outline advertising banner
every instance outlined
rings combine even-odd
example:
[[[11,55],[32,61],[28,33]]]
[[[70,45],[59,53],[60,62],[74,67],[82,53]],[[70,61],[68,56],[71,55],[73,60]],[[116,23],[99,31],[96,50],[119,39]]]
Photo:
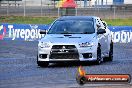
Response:
[[[112,38],[114,43],[118,43],[116,42],[121,43],[127,43],[132,42],[132,26],[109,26],[109,28],[111,32]]]
[[[44,30],[48,29],[49,25],[43,25],[29,24],[0,24],[0,40],[17,40],[32,41],[37,40],[42,38],[43,37],[45,36],[39,33],[41,31],[39,30]]]
[[[31,41],[35,41],[41,39],[43,36],[44,38],[44,35],[39,33],[41,29],[42,30],[46,30],[48,29],[50,25],[40,24],[8,24],[4,23],[6,24],[0,24],[0,40],[16,40]],[[127,43],[132,42],[132,26],[109,26],[109,28],[111,32],[112,38],[114,43]]]

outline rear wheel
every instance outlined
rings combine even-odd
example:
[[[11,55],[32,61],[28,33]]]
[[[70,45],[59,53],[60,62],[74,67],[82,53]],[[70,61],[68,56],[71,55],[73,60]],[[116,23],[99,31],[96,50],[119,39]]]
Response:
[[[112,40],[110,44],[110,48],[108,56],[109,57],[105,57],[104,60],[105,61],[113,61],[113,44]]]
[[[37,58],[37,65],[41,67],[47,67],[49,64],[49,62],[43,61],[38,61],[38,55]]]
[[[101,51],[101,47],[102,46],[98,45],[97,50],[97,58],[96,63],[97,65],[101,64],[101,58],[102,60]]]
[[[113,61],[113,42],[111,42],[110,47],[109,55],[108,59],[109,61]]]

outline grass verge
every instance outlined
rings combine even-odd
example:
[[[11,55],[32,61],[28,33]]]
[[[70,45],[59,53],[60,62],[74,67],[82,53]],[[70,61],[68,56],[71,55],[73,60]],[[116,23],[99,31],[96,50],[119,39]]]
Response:
[[[106,21],[109,26],[132,26],[132,18],[127,18],[125,19],[104,19],[104,21]]]
[[[56,18],[57,17],[29,17],[15,16],[0,16],[0,23],[6,23],[21,24],[49,24],[53,22]],[[106,21],[109,26],[132,26],[132,18],[127,18],[125,19],[104,19],[102,20]]]
[[[0,23],[7,23],[20,24],[49,24],[53,22],[56,18],[54,17],[30,17],[16,16],[3,16],[1,17],[0,18]]]

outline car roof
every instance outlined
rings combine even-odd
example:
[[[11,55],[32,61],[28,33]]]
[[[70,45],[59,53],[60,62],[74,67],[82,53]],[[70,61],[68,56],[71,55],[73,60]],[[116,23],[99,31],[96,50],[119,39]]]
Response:
[[[85,20],[94,21],[92,20],[97,17],[94,16],[64,16],[57,19],[58,20]]]

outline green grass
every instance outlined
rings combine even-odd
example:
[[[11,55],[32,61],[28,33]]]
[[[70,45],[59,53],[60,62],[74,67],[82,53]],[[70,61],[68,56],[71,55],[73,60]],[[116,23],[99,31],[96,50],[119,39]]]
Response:
[[[53,22],[56,18],[57,17],[29,17],[15,16],[0,16],[0,23],[8,23],[23,24],[49,24]],[[113,26],[132,26],[132,18],[128,18],[124,19],[102,19],[107,22],[108,25]]]
[[[113,26],[132,26],[132,18],[128,18],[124,19],[104,19],[104,21],[106,21],[108,25]]]
[[[15,16],[7,16],[9,17],[5,16],[1,16],[3,17],[0,17],[0,23],[9,23],[22,24],[49,24],[53,22],[56,18],[54,17],[29,17]]]

